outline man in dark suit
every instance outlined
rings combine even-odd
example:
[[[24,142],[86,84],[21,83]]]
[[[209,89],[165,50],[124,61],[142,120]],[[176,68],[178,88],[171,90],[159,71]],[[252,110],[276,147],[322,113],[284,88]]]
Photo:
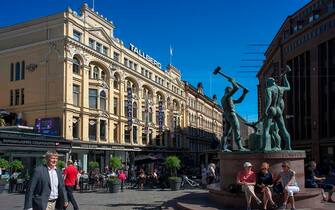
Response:
[[[35,168],[30,184],[25,196],[24,210],[48,210],[63,209],[67,207],[68,203],[67,195],[65,189],[64,182],[62,176],[61,170],[56,168],[58,157],[57,152],[48,151],[45,156],[46,160],[46,165],[39,166]]]

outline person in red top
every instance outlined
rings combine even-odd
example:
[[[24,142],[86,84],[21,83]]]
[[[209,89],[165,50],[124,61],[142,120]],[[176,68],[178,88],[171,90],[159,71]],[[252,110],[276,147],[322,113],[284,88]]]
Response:
[[[73,195],[73,191],[76,185],[76,183],[78,172],[77,168],[73,165],[73,161],[72,160],[68,160],[67,163],[68,166],[67,167],[64,171],[64,179],[65,187],[66,189],[69,202],[73,205],[74,210],[79,210],[77,203]]]
[[[254,191],[254,187],[256,184],[256,175],[252,170],[252,164],[249,162],[245,162],[243,166],[244,166],[244,169],[238,172],[236,179],[236,183],[239,185],[241,185],[243,190],[245,193],[245,195],[247,203],[247,210],[251,210],[251,203],[253,197],[256,201],[259,206],[262,202],[261,201],[256,195]]]
[[[119,173],[118,178],[120,180],[121,184],[121,192],[123,192],[123,188],[124,182],[127,178],[125,173],[122,169]]]

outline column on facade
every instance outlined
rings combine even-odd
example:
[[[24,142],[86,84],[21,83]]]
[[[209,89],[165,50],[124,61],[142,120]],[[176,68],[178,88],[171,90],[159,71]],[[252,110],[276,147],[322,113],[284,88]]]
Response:
[[[156,130],[156,106],[158,106],[158,101],[155,99],[157,98],[156,95],[157,94],[155,90],[153,90],[152,97],[151,109],[152,111],[152,120],[151,125],[155,125],[155,126],[151,126],[152,128],[152,141],[153,139],[152,144],[154,146],[156,146],[156,138],[157,134]]]
[[[64,103],[67,104],[73,104],[73,74],[72,67],[73,63],[72,62],[72,58],[67,58],[64,65],[65,65],[65,73],[64,71],[65,79],[65,99]],[[63,114],[63,136],[68,140],[74,138],[72,137],[73,121],[72,123],[73,114],[68,111]]]
[[[119,92],[120,92],[119,96],[120,104],[120,111],[119,113],[121,116],[122,117],[126,116],[126,113],[124,113],[124,106],[125,106],[124,102],[125,96],[124,98],[125,90],[124,92],[125,86],[126,85],[124,81],[124,80],[122,80],[119,85],[120,85]],[[122,121],[120,121],[119,130],[119,134],[120,144],[124,144],[125,142],[125,123]],[[121,78],[119,79],[121,80]]]
[[[90,66],[85,65],[84,68],[82,76],[81,99],[80,97],[80,99],[83,109],[81,110],[88,111],[89,103],[89,99],[88,101],[89,95],[88,96],[89,84],[89,77],[90,79],[89,72],[90,72],[89,70]],[[89,116],[84,114],[82,115],[81,132],[81,137],[83,141],[89,141],[89,136],[88,138],[89,132],[88,134]]]

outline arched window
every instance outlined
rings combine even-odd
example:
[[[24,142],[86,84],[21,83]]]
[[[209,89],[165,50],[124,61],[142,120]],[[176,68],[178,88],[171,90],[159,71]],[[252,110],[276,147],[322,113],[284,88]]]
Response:
[[[93,79],[96,79],[97,81],[99,74],[99,70],[97,66],[96,65],[93,69]]]
[[[72,68],[74,74],[80,74],[80,62],[78,58],[74,57],[73,59],[73,63]]]
[[[132,113],[133,111],[132,115],[133,113],[133,118],[137,118],[138,116],[137,115],[137,111],[138,107],[137,109],[137,103],[135,102],[133,102],[133,109]]]
[[[101,74],[101,80],[106,80],[106,74],[102,69]]]
[[[100,109],[102,110],[106,110],[106,92],[102,90],[100,93]]]

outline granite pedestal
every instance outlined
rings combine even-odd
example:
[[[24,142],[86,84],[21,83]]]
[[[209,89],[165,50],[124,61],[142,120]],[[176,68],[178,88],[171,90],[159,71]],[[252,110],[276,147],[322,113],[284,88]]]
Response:
[[[222,152],[219,153],[220,163],[220,184],[207,186],[210,192],[209,197],[212,201],[220,203],[223,207],[227,207],[239,209],[246,207],[245,197],[243,193],[235,194],[228,192],[228,185],[236,183],[236,176],[239,170],[243,170],[243,163],[247,161],[252,163],[254,172],[258,172],[262,162],[268,162],[270,166],[270,170],[273,174],[276,177],[282,169],[281,165],[283,161],[290,161],[291,167],[296,173],[296,179],[300,188],[300,192],[295,195],[296,205],[297,208],[322,208],[320,189],[305,189],[304,163],[304,159],[306,156],[305,151],[278,151],[274,152],[230,152],[232,153]],[[283,195],[274,195],[274,200],[281,206]],[[253,208],[258,208],[257,203],[253,202]]]

